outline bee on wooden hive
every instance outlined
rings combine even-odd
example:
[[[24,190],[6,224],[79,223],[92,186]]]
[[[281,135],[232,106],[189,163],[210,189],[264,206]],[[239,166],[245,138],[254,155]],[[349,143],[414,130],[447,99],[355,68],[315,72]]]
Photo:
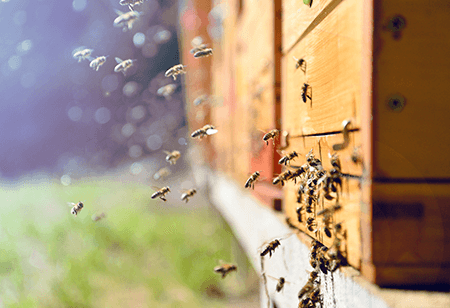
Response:
[[[286,165],[291,163],[289,162],[294,159],[296,157],[298,157],[298,155],[296,151],[293,151],[288,153],[284,156],[278,161],[278,164],[282,164]]]
[[[167,84],[167,85],[160,87],[157,91],[157,95],[165,97],[168,100],[175,91],[177,87],[177,85],[175,84]]]
[[[70,206],[72,206],[71,213],[72,214],[76,216],[77,216],[78,213],[83,209],[84,205],[81,201],[77,203],[69,203]]]
[[[313,217],[309,217],[306,221],[306,225],[307,229],[311,232],[316,232],[317,230],[313,228],[317,225],[316,224],[315,221]]]
[[[94,222],[96,222],[106,217],[105,213],[101,213],[100,215],[95,215],[97,214],[92,215],[92,217],[91,217]]]
[[[308,102],[307,101],[307,99],[312,99],[312,90],[311,86],[307,83],[304,83],[302,87],[302,91],[301,96],[304,103]]]
[[[100,56],[94,59],[90,62],[90,67],[95,70],[98,71],[100,67],[101,66],[105,63],[108,56]]]
[[[204,49],[196,51],[194,54],[194,58],[208,57],[209,56],[213,54],[213,52],[212,48],[204,48]]]
[[[341,209],[341,205],[337,204],[333,206],[322,210],[317,213],[318,217],[323,215],[323,219],[322,220],[324,225],[323,230],[327,237],[331,238],[332,236],[331,226],[333,215],[335,212]]]
[[[197,193],[196,189],[190,189],[188,190],[181,195],[181,200],[186,202],[187,203],[192,196]]]
[[[262,139],[266,142],[266,145],[268,145],[268,141],[271,139],[273,139],[273,140],[279,135],[280,131],[277,129],[273,129],[271,130],[267,133],[264,135]]]
[[[303,207],[301,206],[296,209],[296,210],[298,221],[298,222],[302,223],[303,222],[302,217],[302,213]]]
[[[93,49],[87,49],[89,48],[81,49],[79,48],[74,50],[73,56],[76,60],[77,58],[79,63],[80,62],[83,60],[88,59],[92,59],[91,55],[93,51]],[[78,51],[75,51],[76,50]]]
[[[178,64],[168,69],[165,73],[165,77],[169,77],[172,76],[175,81],[177,77],[177,75],[182,74],[186,74],[185,67],[187,67],[181,64]]]
[[[161,200],[166,201],[165,195],[169,192],[170,192],[170,188],[167,186],[158,190],[152,194],[151,198],[154,199],[159,197]]]
[[[163,152],[168,155],[165,158],[168,163],[169,161],[170,165],[174,164],[172,165],[176,164],[176,161],[181,157],[181,153],[180,152],[175,150],[175,151],[170,152],[166,151]]]
[[[133,10],[124,13],[119,10],[115,10],[115,11],[119,16],[115,19],[113,23],[114,27],[122,27],[123,32],[127,31],[132,29],[133,25],[139,18],[142,13]]]
[[[155,180],[159,180],[160,179],[168,176],[169,174],[170,176],[170,170],[167,168],[166,167],[159,169],[153,176],[153,177]]]
[[[306,72],[306,60],[302,59],[304,58],[298,59],[294,57],[292,58],[296,61],[296,65],[295,68],[297,69],[301,68],[301,69],[305,74]]]
[[[304,174],[307,172],[308,167],[307,165],[303,165],[299,167],[294,171],[293,171],[289,179],[292,179],[296,185],[297,182],[297,178],[299,178]]]
[[[245,184],[245,188],[250,188],[254,189],[254,185],[257,180],[260,176],[260,172],[258,171],[256,171],[249,177]]]
[[[217,265],[214,269],[214,272],[219,273],[222,275],[222,278],[225,278],[227,274],[233,271],[237,271],[237,266],[232,264],[222,264],[218,266]]]
[[[132,60],[132,59],[123,60],[117,57],[115,59],[118,64],[115,66],[114,71],[115,72],[121,72],[125,75],[127,70],[130,69],[137,60],[136,59]]]
[[[280,241],[278,239],[274,239],[276,240],[271,241],[263,250],[260,254],[261,258],[269,253],[270,258],[273,252],[274,252],[277,247],[281,245]]]
[[[137,5],[141,4],[146,0],[120,0],[119,4],[123,6],[128,6],[128,8],[132,11],[134,11],[134,6]]]
[[[202,139],[203,137],[217,133],[218,131],[213,125],[207,124],[209,125],[206,125],[200,129],[197,130],[192,133],[191,136],[193,138],[197,138]]]
[[[290,170],[286,170],[273,179],[273,184],[275,185],[279,183],[281,183],[282,186],[284,186],[284,181],[288,181],[287,180],[292,174]]]
[[[306,198],[305,201],[306,205],[305,209],[307,213],[313,213],[313,207],[315,206],[317,199],[315,195],[315,190],[313,189],[308,189],[306,194]]]

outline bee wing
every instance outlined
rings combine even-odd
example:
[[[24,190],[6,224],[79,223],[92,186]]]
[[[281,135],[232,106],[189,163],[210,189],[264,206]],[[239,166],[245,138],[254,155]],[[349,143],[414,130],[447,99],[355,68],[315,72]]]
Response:
[[[123,60],[118,57],[115,57],[116,62],[119,64],[123,62]]]
[[[164,153],[168,155],[172,154],[171,153],[171,152],[164,150],[163,151]]]
[[[155,186],[152,186],[150,187],[156,191],[160,191],[158,190],[162,189]]]
[[[217,133],[219,131],[216,129],[208,129],[206,132],[207,135],[212,135]]]
[[[117,9],[114,9],[115,13],[119,15],[119,16],[124,14],[125,13]]]
[[[67,205],[70,207],[72,207],[76,205],[76,204],[71,202],[67,202]]]

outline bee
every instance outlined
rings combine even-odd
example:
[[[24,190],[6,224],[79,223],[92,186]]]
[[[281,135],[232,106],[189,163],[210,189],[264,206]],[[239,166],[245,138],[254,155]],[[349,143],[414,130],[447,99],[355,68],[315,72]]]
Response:
[[[159,197],[161,200],[166,201],[165,195],[169,192],[170,192],[170,188],[167,186],[160,189],[152,194],[151,198],[154,199]]]
[[[196,51],[194,54],[194,58],[208,57],[209,56],[213,54],[213,52],[212,48],[204,48],[204,49]]]
[[[275,185],[279,183],[281,183],[282,186],[284,186],[284,181],[288,181],[287,180],[292,174],[290,170],[286,170],[273,179],[273,184]]]
[[[191,197],[197,192],[196,189],[190,189],[188,190],[181,195],[181,200],[186,202],[186,203],[188,202],[190,197]]]
[[[290,165],[290,161],[294,159],[296,157],[298,157],[298,155],[296,151],[292,151],[281,158],[278,162],[278,164],[282,164],[287,165],[289,163]]]
[[[298,219],[298,222],[302,223],[303,222],[302,217],[302,213],[303,207],[301,206],[297,208],[296,211]]]
[[[294,171],[292,173],[289,179],[295,180],[294,181],[295,185],[297,181],[297,177],[300,177],[307,172],[307,165],[302,165]]]
[[[93,49],[87,49],[87,48],[85,49],[79,50],[73,53],[73,56],[76,60],[77,58],[79,63],[80,62],[83,60],[88,59],[92,59],[91,55],[93,51]]]
[[[163,86],[158,89],[157,91],[157,95],[165,97],[168,100],[175,91],[177,87],[177,85],[175,84],[169,84],[164,86]]]
[[[119,16],[115,19],[113,23],[114,27],[122,27],[123,32],[125,32],[132,29],[133,25],[139,18],[142,13],[132,10],[125,13],[124,13],[119,10],[115,10],[115,11]]]
[[[314,285],[313,281],[309,280],[307,282],[299,292],[298,294],[298,298],[301,299],[307,294],[311,292],[313,290],[314,286]]]
[[[306,225],[308,230],[312,232],[318,231],[317,230],[313,228],[317,225],[316,224],[313,217],[309,217],[306,221]]]
[[[207,124],[209,125],[206,125],[200,129],[197,130],[192,133],[191,136],[193,138],[197,138],[201,139],[206,136],[214,134],[218,132],[213,125]]]
[[[170,165],[175,164],[176,164],[176,161],[181,157],[181,153],[180,152],[175,150],[175,151],[170,152],[166,151],[163,152],[167,154],[166,159],[166,161],[170,163]]]
[[[178,64],[168,69],[165,73],[165,77],[169,77],[172,76],[175,81],[177,77],[177,75],[182,74],[186,74],[185,67],[187,67],[181,64]]]
[[[141,4],[145,1],[143,0],[120,0],[119,4],[123,6],[128,6],[131,11],[134,11],[134,6],[137,5]]]
[[[95,215],[95,214],[91,217],[94,222],[96,222],[102,219],[103,218],[104,218],[107,216],[103,213],[99,214],[101,215]]]
[[[214,272],[219,273],[222,275],[222,278],[226,278],[225,277],[228,273],[233,271],[237,271],[237,266],[232,264],[222,264],[218,266],[217,265],[214,269]]]
[[[170,170],[167,168],[166,167],[159,169],[154,175],[153,177],[155,180],[159,180],[161,178],[168,177],[166,176],[170,175]]]
[[[309,153],[306,156],[306,160],[309,166],[314,169],[318,170],[322,170],[323,168],[321,160],[315,157],[313,153],[313,152],[312,148]]]
[[[90,62],[90,67],[95,70],[98,71],[100,67],[101,66],[105,63],[108,56],[101,56],[94,59]]]
[[[354,164],[362,164],[363,161],[362,156],[360,152],[360,148],[362,148],[359,146],[354,148],[351,155],[351,159]]]
[[[307,101],[307,99],[312,99],[311,92],[312,92],[311,87],[308,83],[304,83],[304,85],[302,87],[302,91],[301,96],[304,103],[308,102]]]
[[[260,176],[260,172],[258,171],[256,171],[249,177],[245,184],[245,188],[250,188],[254,189],[254,184],[259,177]]]
[[[73,206],[71,210],[71,214],[75,215],[76,217],[78,213],[83,209],[84,205],[81,201],[77,203],[68,203],[72,206]]]
[[[280,131],[277,129],[273,129],[269,131],[269,132],[264,135],[262,139],[266,142],[266,145],[268,145],[268,141],[269,139],[273,139],[273,140],[279,135]]]
[[[285,284],[285,283],[289,283],[290,282],[286,282],[285,278],[283,277],[278,278],[278,279],[272,276],[268,275],[271,278],[275,280],[277,280],[276,291],[276,292],[280,292],[283,288]]]
[[[317,285],[309,294],[309,298],[313,304],[314,305],[318,302],[320,301],[320,289]]]
[[[304,58],[298,59],[294,57],[293,57],[296,62],[296,64],[295,68],[297,69],[301,68],[301,69],[305,74],[306,72],[306,60],[302,59]]]
[[[308,191],[310,192],[312,191],[312,193],[309,193],[308,194],[305,200],[306,204],[306,212],[309,213],[313,213],[313,206],[314,206],[317,199],[316,198],[314,194],[314,190],[310,190]]]
[[[203,40],[201,36],[196,36],[191,42],[192,47],[194,48],[190,50],[191,55],[192,54],[194,54],[199,51],[203,50],[207,48],[207,45],[205,44],[203,44]]]
[[[334,168],[339,171],[341,170],[341,163],[339,157],[336,153],[332,154],[332,155],[329,153],[330,162],[333,167]]]
[[[198,96],[193,102],[194,106],[198,106],[204,102],[207,101],[208,97],[206,94],[205,94]]]
[[[136,60],[137,59],[132,60],[132,59],[123,60],[117,57],[115,57],[115,59],[118,64],[115,66],[114,71],[114,72],[118,72],[123,71],[121,72],[125,75],[127,70],[131,68]]]
[[[278,239],[274,239],[276,240],[271,241],[264,249],[260,254],[261,258],[269,253],[270,258],[272,254],[272,253],[277,247],[281,245],[280,241]]]

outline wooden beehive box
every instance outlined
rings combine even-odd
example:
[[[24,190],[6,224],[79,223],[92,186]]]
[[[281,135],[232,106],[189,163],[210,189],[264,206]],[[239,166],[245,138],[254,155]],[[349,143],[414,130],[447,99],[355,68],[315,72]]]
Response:
[[[331,169],[329,154],[336,152],[340,158],[344,177],[339,203],[343,208],[334,215],[334,222],[342,222],[347,234],[343,248],[349,263],[371,281],[383,286],[449,284],[450,278],[450,141],[449,127],[446,122],[450,115],[450,105],[445,101],[450,95],[450,60],[448,54],[450,6],[443,1],[367,0],[313,0],[310,6],[298,0],[235,0],[218,2],[226,12],[221,22],[222,35],[212,43],[214,56],[201,64],[210,70],[211,93],[222,103],[209,106],[208,119],[219,127],[220,132],[211,139],[211,166],[228,175],[243,186],[250,173],[259,169],[267,179],[254,188],[263,202],[273,207],[273,200],[279,198],[278,190],[269,182],[283,169],[276,163],[280,156],[276,150],[281,138],[268,146],[263,143],[261,130],[277,128],[289,133],[287,152],[294,150],[301,154],[291,163],[298,165],[305,163],[305,156],[311,149],[322,161],[325,169]],[[330,246],[334,240],[324,235],[320,217],[316,217],[318,232],[308,232],[303,223],[297,223],[296,185],[290,182],[283,187],[283,206],[285,214],[302,231]],[[337,202],[319,198],[315,213]],[[303,102],[302,89],[305,84],[309,84],[307,102]],[[306,68],[297,68],[294,58],[306,60]],[[345,143],[343,123],[350,123]],[[191,1],[200,6],[211,1]],[[184,37],[185,45],[192,35]],[[188,84],[188,93],[193,86]]]

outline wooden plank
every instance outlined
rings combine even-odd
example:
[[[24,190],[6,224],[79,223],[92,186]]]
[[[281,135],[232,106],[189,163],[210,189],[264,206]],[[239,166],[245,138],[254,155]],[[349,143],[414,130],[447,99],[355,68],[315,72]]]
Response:
[[[450,160],[448,156],[450,149],[450,138],[448,122],[450,111],[448,100],[450,93],[450,59],[447,54],[450,47],[450,7],[446,1],[431,0],[424,5],[423,1],[397,0],[399,1],[375,1],[374,48],[376,52],[374,59],[374,108],[373,112],[374,130],[374,179],[422,179],[426,178],[439,179],[450,179]],[[397,15],[401,15],[405,22],[404,28],[395,35],[390,29],[390,20]],[[393,108],[389,106],[389,100],[402,96],[405,100],[404,107]]]
[[[293,0],[283,0],[282,9],[283,29],[282,27],[283,39],[282,45],[284,51],[289,50],[310,25],[315,18],[323,11],[325,7],[329,5],[332,0],[325,0],[317,1],[319,0],[312,1],[312,6],[305,5],[303,1]],[[342,1],[333,1],[337,3]]]
[[[352,128],[360,128],[361,89],[362,37],[362,2],[358,0],[346,0],[336,7],[332,12],[289,52],[283,57],[282,112],[283,122],[292,135],[313,134],[325,133],[342,130],[342,121],[352,119]],[[310,85],[309,92],[313,99],[304,103],[302,99],[302,88],[306,82]],[[306,71],[297,68],[293,57],[306,59]]]
[[[360,181],[354,179],[343,180],[343,189],[341,194],[339,203],[344,208],[334,214],[334,222],[342,222],[347,234],[347,238],[344,245],[347,258],[350,264],[356,268],[360,268],[361,259],[360,216],[361,211],[360,207],[361,197]],[[311,149],[316,153],[316,157],[320,158],[321,153],[323,166],[327,171],[332,167],[327,156],[329,152],[332,153],[332,145],[341,141],[340,135],[330,135],[323,137],[310,137],[299,139],[290,140],[290,147],[285,151],[290,151],[295,150],[301,153],[300,157],[292,162],[293,165],[301,165],[305,163],[305,154]],[[320,230],[316,234],[307,230],[304,223],[298,223],[296,209],[301,205],[296,202],[297,198],[297,191],[299,186],[290,181],[285,186],[284,211],[288,218],[301,230],[314,238],[318,239],[328,247],[332,245],[334,238],[328,238],[324,233],[322,229],[323,226],[321,217],[314,216],[318,225]],[[353,148],[361,144],[360,134],[357,132],[351,134],[351,139],[350,143],[352,146],[339,152],[342,168],[342,172],[357,175],[362,175],[362,165],[353,163],[350,158]],[[329,201],[320,196],[316,212],[336,204],[336,200]],[[309,217],[303,211],[303,220]]]

